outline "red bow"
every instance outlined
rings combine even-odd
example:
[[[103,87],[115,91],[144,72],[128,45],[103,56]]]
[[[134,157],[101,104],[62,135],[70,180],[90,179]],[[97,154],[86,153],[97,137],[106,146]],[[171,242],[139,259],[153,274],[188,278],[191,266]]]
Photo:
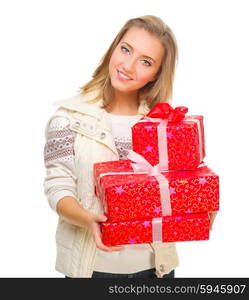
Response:
[[[159,103],[155,105],[153,109],[151,109],[149,113],[147,115],[148,117],[155,118],[166,119],[171,122],[176,122],[181,120],[186,116],[184,115],[188,112],[188,108],[183,106],[176,107],[174,110],[168,103]]]

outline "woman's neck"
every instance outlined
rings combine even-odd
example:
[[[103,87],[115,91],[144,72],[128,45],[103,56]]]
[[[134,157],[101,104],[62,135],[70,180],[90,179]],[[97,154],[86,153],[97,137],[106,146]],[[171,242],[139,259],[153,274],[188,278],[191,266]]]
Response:
[[[112,108],[114,107],[106,109],[107,112],[110,113],[120,115],[137,115],[138,113],[138,107],[136,107],[133,109],[128,107],[124,107],[120,106],[121,107],[116,106],[116,107]]]
[[[131,94],[121,94],[115,93],[115,98],[110,105],[108,109],[106,109],[107,112],[116,114],[121,115],[137,115],[138,113],[139,101],[137,97],[137,95]]]

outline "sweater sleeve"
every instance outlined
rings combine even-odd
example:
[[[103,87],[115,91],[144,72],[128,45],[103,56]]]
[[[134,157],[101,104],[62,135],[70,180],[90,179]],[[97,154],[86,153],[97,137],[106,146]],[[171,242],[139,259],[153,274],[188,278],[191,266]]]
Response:
[[[45,194],[47,197],[50,207],[57,213],[56,206],[60,199],[66,196],[71,196],[76,198],[77,193],[76,190],[76,182],[77,180],[75,172],[74,142],[74,133],[70,130],[68,117],[58,116],[49,120],[45,130],[46,142],[44,148],[44,162],[46,170],[46,174],[43,185]]]

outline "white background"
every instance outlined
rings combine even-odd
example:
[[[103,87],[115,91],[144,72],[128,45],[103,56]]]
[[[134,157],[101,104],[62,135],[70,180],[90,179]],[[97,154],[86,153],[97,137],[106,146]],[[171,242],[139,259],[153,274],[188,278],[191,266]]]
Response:
[[[216,219],[208,241],[176,243],[181,264],[176,270],[176,277],[249,277],[249,269],[248,222],[249,218],[248,173],[248,108],[249,94],[248,89],[249,67],[248,18],[247,1],[177,0],[109,1],[61,1],[15,1],[7,0],[0,3],[0,19],[1,41],[0,52],[1,152],[0,261],[0,277],[64,277],[54,270],[55,258],[55,243],[54,238],[57,221],[57,216],[49,207],[43,191],[43,182],[45,171],[43,163],[44,131],[46,122],[56,108],[52,104],[55,100],[72,96],[78,92],[79,87],[89,80],[99,61],[124,23],[130,18],[151,14],[159,16],[171,27],[177,38],[179,49],[179,59],[174,88],[173,106],[183,105],[188,107],[190,114],[204,114],[206,145],[206,162],[220,177],[220,211]]]

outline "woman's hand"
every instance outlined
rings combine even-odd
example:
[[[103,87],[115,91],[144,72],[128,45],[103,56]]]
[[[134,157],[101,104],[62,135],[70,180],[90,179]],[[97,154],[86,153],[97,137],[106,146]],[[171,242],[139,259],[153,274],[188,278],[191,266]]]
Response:
[[[212,230],[212,226],[215,218],[218,212],[216,211],[210,211],[212,212],[208,212],[209,217],[210,221],[210,230]]]
[[[107,220],[107,217],[103,215],[97,215],[90,213],[89,214],[89,218],[88,225],[93,235],[97,248],[103,251],[109,252],[116,251],[121,251],[125,249],[124,247],[120,246],[107,246],[103,244],[102,240],[102,236],[99,222],[103,222]]]

